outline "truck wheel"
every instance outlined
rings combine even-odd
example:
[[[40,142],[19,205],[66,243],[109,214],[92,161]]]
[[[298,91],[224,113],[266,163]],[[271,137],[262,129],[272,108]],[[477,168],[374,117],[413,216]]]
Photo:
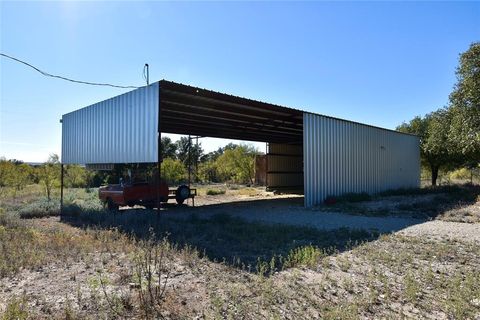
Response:
[[[177,204],[183,204],[183,203],[190,195],[190,189],[189,187],[185,185],[182,185],[178,187],[175,193],[175,196]]]
[[[107,201],[107,209],[110,211],[118,211],[119,209],[118,203],[117,205],[110,197]]]

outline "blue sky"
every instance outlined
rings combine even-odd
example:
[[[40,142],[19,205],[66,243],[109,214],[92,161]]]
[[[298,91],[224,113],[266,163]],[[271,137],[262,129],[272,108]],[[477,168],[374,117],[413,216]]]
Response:
[[[48,72],[86,81],[106,82],[124,85],[143,85],[142,70],[144,63],[150,63],[150,81],[166,79],[287,106],[393,129],[399,124],[418,115],[423,115],[447,104],[449,94],[455,82],[455,71],[460,53],[466,50],[471,42],[480,40],[480,2],[306,2],[302,3],[272,2],[252,3],[188,2],[0,2],[0,51],[27,61]],[[52,151],[60,154],[61,126],[59,120],[62,114],[125,92],[120,89],[79,85],[44,77],[17,63],[0,58],[0,156],[28,161],[44,161]],[[212,139],[203,141],[204,148],[209,151],[226,142]]]

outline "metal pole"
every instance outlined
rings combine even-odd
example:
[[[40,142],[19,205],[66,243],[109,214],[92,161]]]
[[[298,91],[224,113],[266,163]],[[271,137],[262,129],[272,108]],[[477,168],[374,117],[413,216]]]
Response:
[[[163,160],[162,157],[161,137],[161,133],[159,130],[158,135],[158,159],[157,163],[158,179],[158,185],[155,186],[157,191],[157,208],[158,212],[160,212],[161,206],[160,192],[161,180],[161,164]]]
[[[269,191],[268,186],[268,175],[269,165],[268,167],[269,159],[269,145],[267,141],[266,146],[266,153],[265,158],[266,156],[265,162],[266,160],[265,173],[265,191]]]
[[[188,153],[188,186],[190,189],[191,183],[191,137],[189,134]]]
[[[195,159],[195,180],[194,180],[197,184],[199,180],[198,179],[198,155],[199,157],[198,150],[199,150],[198,145],[198,134],[196,137],[196,151],[197,153]]]
[[[62,162],[61,165],[61,181],[60,204],[60,215],[63,216],[63,198],[64,180],[64,166]]]
[[[146,75],[147,87],[149,84],[149,64],[145,64],[146,71]]]
[[[160,106],[161,102],[160,95],[161,90],[159,90],[158,103],[159,101],[158,114],[158,128],[157,155],[157,160],[158,182],[158,186],[155,186],[157,190],[157,208],[159,214],[161,207],[160,195],[161,177],[161,164],[163,160],[162,156],[161,131],[161,110]],[[148,74],[148,64],[146,64],[147,70],[147,85],[149,81]],[[168,198],[168,194],[167,192],[167,196]]]

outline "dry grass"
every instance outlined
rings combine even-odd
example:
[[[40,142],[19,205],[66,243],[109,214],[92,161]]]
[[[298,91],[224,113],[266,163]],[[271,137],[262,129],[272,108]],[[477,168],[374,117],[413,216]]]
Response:
[[[371,198],[364,194],[348,194],[343,197],[338,198],[339,201],[334,205],[325,205],[318,209],[325,211],[331,211],[344,212],[357,215],[374,216],[402,216],[413,217],[423,219],[437,219],[446,221],[471,223],[480,222],[480,185],[473,185],[466,184],[462,185],[448,185],[435,188],[430,187],[418,189],[392,190],[381,193]]]
[[[88,230],[80,232],[75,232],[63,230],[59,227],[50,229],[44,232],[40,231],[36,228],[28,227],[20,223],[15,223],[15,225],[0,225],[0,277],[8,276],[16,273],[23,269],[37,269],[50,263],[63,263],[67,264],[77,262],[84,259],[93,252],[101,252],[105,251],[110,252],[119,251],[123,252],[129,248],[129,241],[128,237],[119,233],[114,230]]]
[[[478,196],[476,203],[469,205],[459,205],[442,213],[438,218],[444,221],[458,222],[473,223],[480,223],[480,196]]]
[[[216,319],[315,319],[401,318],[430,319],[474,319],[480,316],[480,247],[473,241],[432,240],[395,234],[377,237],[367,233],[337,230],[331,233],[305,228],[265,225],[247,222],[224,215],[216,216],[209,220],[193,216],[185,221],[162,221],[157,229],[148,218],[149,212],[111,216],[101,211],[77,212],[76,218],[87,222],[90,214],[90,223],[79,228],[59,221],[57,217],[23,220],[18,219],[19,208],[11,206],[0,211],[0,319],[22,319],[159,318],[174,319],[193,318]],[[113,221],[132,228],[121,231],[110,228]],[[78,193],[79,209],[88,201],[88,195]],[[135,237],[130,233],[141,227]],[[164,232],[170,232],[168,240],[164,238]]]

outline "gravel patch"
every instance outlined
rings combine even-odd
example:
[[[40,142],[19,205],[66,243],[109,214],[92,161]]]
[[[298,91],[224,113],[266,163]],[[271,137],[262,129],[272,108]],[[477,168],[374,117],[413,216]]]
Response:
[[[300,226],[307,226],[317,228],[321,230],[331,230],[342,228],[373,230],[383,233],[387,233],[397,231],[413,225],[425,222],[427,220],[408,217],[372,217],[347,214],[339,212],[326,212],[304,208],[302,197],[287,198],[283,197],[269,200],[256,200],[228,203],[224,203],[217,205],[200,206],[194,209],[188,208],[178,208],[166,212],[167,216],[178,218],[188,218],[193,212],[201,218],[209,218],[214,215],[219,214],[226,214],[244,219],[251,222],[260,222],[272,224],[284,224]]]
[[[276,223],[303,226],[308,226],[323,230],[330,230],[342,228],[374,230],[384,233],[396,231],[405,228],[414,224],[418,224],[424,222],[425,220],[410,218],[388,217],[372,217],[356,216],[334,212],[304,212],[300,211],[294,213],[287,211],[280,212],[242,213],[232,213],[232,215],[246,219],[248,221],[259,221],[269,223]]]
[[[480,224],[475,224],[440,221],[436,220],[434,221],[430,221],[420,224],[410,226],[398,232],[399,234],[433,240],[441,240],[470,242],[474,242],[480,244]]]

